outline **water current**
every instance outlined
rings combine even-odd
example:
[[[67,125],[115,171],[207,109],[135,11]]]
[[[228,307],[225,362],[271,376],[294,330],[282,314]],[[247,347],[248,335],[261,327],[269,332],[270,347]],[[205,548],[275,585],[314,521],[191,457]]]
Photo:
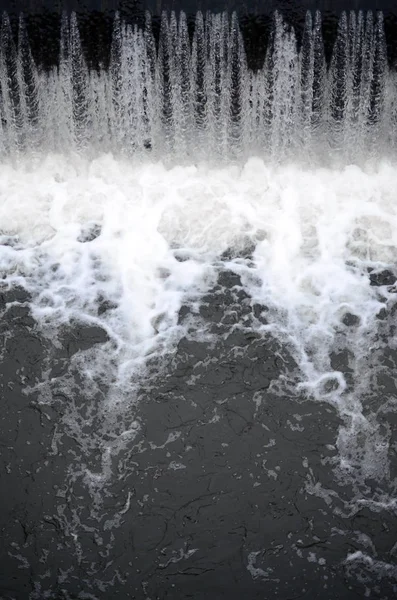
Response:
[[[3,16],[0,45],[0,260],[5,319],[14,307],[29,309],[35,324],[31,326],[51,348],[42,360],[40,371],[24,389],[41,411],[63,409],[51,438],[52,455],[62,454],[62,439],[74,440],[63,477],[69,491],[80,485],[92,505],[87,517],[84,504],[59,504],[54,527],[60,527],[74,548],[77,565],[98,584],[86,583],[73,595],[74,569],[58,574],[58,588],[37,579],[28,598],[113,598],[108,590],[122,579],[104,581],[83,537],[91,531],[102,557],[111,556],[135,492],[122,489],[123,505],[104,521],[112,487],[132,474],[133,457],[144,451],[137,441],[147,427],[138,412],[146,393],[153,399],[157,379],[165,381],[180,364],[182,344],[190,343],[206,350],[194,356],[186,385],[197,390],[204,371],[226,353],[228,368],[259,368],[265,360],[258,348],[259,340],[273,340],[265,356],[280,366],[280,373],[257,390],[245,379],[246,390],[252,390],[253,422],[258,422],[268,393],[275,403],[296,402],[294,432],[299,430],[301,406],[322,407],[321,419],[339,419],[335,438],[324,445],[323,466],[334,474],[334,489],[326,489],[304,460],[305,492],[331,508],[335,519],[351,518],[364,508],[374,515],[397,513],[395,338],[397,223],[397,75],[388,63],[382,13],[342,13],[331,59],[326,62],[320,12],[307,15],[301,40],[276,12],[263,66],[255,72],[249,69],[236,14],[197,14],[192,31],[183,12],[162,15],[159,36],[154,36],[149,15],[142,30],[115,17],[109,68],[90,69],[84,58],[76,15],[62,16],[58,65],[47,72],[33,61],[26,27],[21,16],[16,41],[7,14]],[[379,557],[368,535],[355,532],[358,542],[345,550],[344,564],[369,597],[382,597],[382,581],[396,582],[396,545]],[[255,546],[244,559],[253,580],[278,587],[264,556]],[[198,550],[187,545],[172,551],[165,566],[189,559]],[[72,342],[89,329],[97,343],[70,350]],[[150,449],[171,447],[182,435],[176,425],[160,446],[150,442]],[[216,423],[225,400],[220,393],[209,423]],[[183,472],[186,467],[180,456],[169,461],[169,470]],[[4,361],[14,335],[12,327],[4,332]],[[324,566],[320,541],[320,555],[308,553],[306,562]],[[217,323],[205,316],[205,306],[222,314]],[[266,467],[269,480],[283,478],[283,471]],[[23,542],[14,553],[25,569]],[[298,541],[291,542],[296,556],[303,558]],[[17,372],[22,381],[30,356]],[[347,535],[334,523],[332,536]],[[66,332],[70,330],[66,356],[62,356]],[[217,385],[227,386],[226,370]],[[23,598],[10,590],[4,598]],[[237,357],[251,351],[248,363]]]

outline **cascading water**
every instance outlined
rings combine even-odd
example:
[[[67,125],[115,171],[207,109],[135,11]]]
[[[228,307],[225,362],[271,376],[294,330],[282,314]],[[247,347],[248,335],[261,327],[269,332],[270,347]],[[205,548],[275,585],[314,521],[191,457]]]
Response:
[[[179,16],[163,13],[158,43],[154,39],[149,15],[144,30],[115,18],[109,70],[90,70],[84,60],[76,16],[62,17],[59,65],[48,73],[40,71],[32,58],[23,18],[20,19],[17,48],[15,48],[9,18],[4,14],[1,31],[1,80],[2,152],[5,156],[37,148],[50,152],[67,151],[115,152],[142,157],[149,152],[158,159],[166,157],[175,161],[195,161],[210,156],[224,161],[256,155],[267,158],[290,159],[298,153],[323,162],[335,156],[341,161],[359,161],[378,153],[387,154],[395,147],[395,98],[397,94],[394,72],[389,72],[382,13],[343,13],[340,20],[332,58],[328,69],[325,63],[320,13],[307,14],[300,50],[293,29],[285,24],[280,14],[276,13],[263,68],[254,73],[248,69],[243,41],[236,14],[197,14],[192,40],[189,36],[186,16],[182,11]]]
[[[37,553],[22,513],[9,523],[23,522],[23,535],[13,532],[9,555],[29,571],[30,596],[7,591],[5,598],[53,599],[126,597],[127,585],[136,598],[211,598],[212,581],[197,596],[185,579],[219,570],[217,544],[200,537],[202,531],[216,531],[227,541],[225,578],[256,597],[292,597],[284,578],[296,561],[310,570],[298,591],[306,594],[306,581],[320,576],[322,598],[344,598],[344,574],[358,585],[363,596],[386,598],[382,585],[397,586],[396,547],[378,549],[377,529],[359,524],[365,508],[381,527],[395,515],[397,495],[395,422],[397,353],[395,336],[397,224],[397,76],[388,63],[382,13],[342,13],[331,57],[326,61],[321,13],[308,13],[300,39],[276,12],[261,69],[250,71],[237,15],[198,13],[191,28],[185,14],[163,13],[156,37],[149,15],[142,29],[115,16],[108,68],[91,69],[85,60],[76,14],[61,17],[59,64],[47,72],[34,62],[24,21],[20,17],[16,44],[8,15],[3,15],[0,46],[0,304],[4,324],[3,365],[15,354],[15,379],[4,383],[5,397],[19,383],[22,395],[40,415],[40,443],[27,440],[31,452],[47,444],[50,452],[20,469],[50,488],[35,519],[46,543],[50,537],[54,552]],[[177,587],[166,596],[162,573],[172,568]],[[21,425],[1,443],[7,451],[23,438]],[[221,507],[219,516],[206,519],[207,504]],[[39,345],[43,364],[27,351]],[[22,360],[12,345],[21,336]],[[228,553],[238,535],[240,540],[231,559]],[[191,571],[181,569],[187,560],[195,564]],[[235,597],[225,583],[225,598]],[[285,518],[289,530],[277,529]]]

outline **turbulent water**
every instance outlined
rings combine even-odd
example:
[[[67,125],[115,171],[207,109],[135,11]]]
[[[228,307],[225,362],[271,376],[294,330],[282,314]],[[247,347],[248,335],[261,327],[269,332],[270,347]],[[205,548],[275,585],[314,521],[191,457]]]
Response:
[[[395,513],[397,485],[393,472],[396,448],[393,433],[396,394],[392,354],[396,348],[393,320],[396,302],[397,205],[396,201],[397,83],[394,71],[388,67],[382,14],[342,14],[330,65],[325,62],[320,14],[308,15],[299,51],[295,35],[277,13],[262,70],[249,71],[236,15],[197,15],[193,36],[189,37],[185,15],[163,15],[157,45],[148,19],[144,31],[115,19],[109,69],[89,70],[84,60],[75,16],[62,19],[59,66],[45,73],[34,63],[22,19],[15,48],[8,17],[3,17],[0,60],[0,233],[0,267],[3,291],[24,288],[30,295],[26,302],[42,335],[59,351],[66,327],[97,328],[99,344],[72,354],[69,373],[55,374],[51,351],[43,365],[40,380],[30,385],[41,406],[55,406],[61,395],[73,398],[77,384],[84,397],[84,410],[73,401],[62,401],[62,421],[52,440],[55,455],[63,434],[75,439],[80,451],[72,450],[65,483],[70,486],[81,480],[91,495],[91,518],[100,523],[106,489],[128,469],[113,462],[131,444],[145,424],[134,418],[140,388],[175,367],[177,347],[186,338],[214,349],[240,331],[256,340],[270,336],[289,350],[290,363],[276,350],[273,358],[287,366],[269,388],[280,403],[295,397],[326,404],[341,418],[333,457],[323,461],[349,493],[343,502],[335,491],[323,488],[311,472],[306,489],[324,501],[342,519],[362,509]],[[372,590],[370,580],[395,579],[394,559],[383,561],[364,547],[347,555],[347,567]],[[84,528],[84,510],[80,506],[66,524],[81,559],[85,552],[76,540]],[[221,327],[210,326],[203,316],[203,305],[208,302],[224,313]],[[247,568],[253,578],[268,580],[268,572],[255,565],[259,551],[249,553]],[[192,387],[214,358],[200,357],[187,383]],[[218,283],[225,274],[232,275],[231,291],[239,296],[235,304],[225,301],[225,287]],[[110,530],[119,528],[122,511],[106,526]],[[252,397],[258,410],[263,399],[259,392]],[[160,449],[178,439],[173,432]],[[90,466],[89,454],[96,457],[96,468]],[[173,460],[173,470],[186,468]],[[39,586],[32,598],[42,598]],[[22,304],[14,299],[7,308]],[[125,513],[132,497],[128,491]]]

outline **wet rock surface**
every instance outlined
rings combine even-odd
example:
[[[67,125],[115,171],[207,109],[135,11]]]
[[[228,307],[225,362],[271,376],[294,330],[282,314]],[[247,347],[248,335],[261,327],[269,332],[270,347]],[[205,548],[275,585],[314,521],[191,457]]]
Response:
[[[29,297],[19,288],[2,293],[1,427],[0,596],[3,600],[80,599],[225,599],[302,598],[313,599],[394,598],[397,586],[395,507],[370,504],[385,492],[385,482],[366,480],[361,486],[338,475],[337,437],[343,422],[332,405],[305,399],[290,382],[297,365],[285,346],[268,333],[253,333],[250,327],[254,321],[266,324],[266,306],[252,305],[235,274],[226,271],[196,310],[183,306],[179,320],[201,324],[213,336],[199,340],[193,335],[182,339],[160,375],[149,377],[139,388],[139,403],[126,399],[123,411],[107,411],[104,401],[109,391],[103,383],[97,388],[74,367],[73,357],[108,341],[102,329],[75,325],[62,332],[57,343],[39,333],[28,307]],[[396,352],[390,348],[387,353],[389,380],[384,372],[384,392],[392,398],[396,391],[390,374],[396,368]],[[390,433],[390,481],[396,476],[396,441]],[[338,367],[349,371],[347,351],[332,358]],[[377,417],[393,428],[394,411],[380,410]],[[351,504],[359,489],[362,504]]]

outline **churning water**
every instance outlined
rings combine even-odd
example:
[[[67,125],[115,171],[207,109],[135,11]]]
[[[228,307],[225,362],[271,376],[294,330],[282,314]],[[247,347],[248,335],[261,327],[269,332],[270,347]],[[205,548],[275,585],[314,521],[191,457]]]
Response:
[[[388,65],[382,14],[342,14],[330,63],[326,65],[320,13],[307,16],[300,49],[293,31],[277,13],[262,69],[249,71],[236,15],[198,13],[191,38],[184,13],[162,16],[159,39],[155,41],[149,18],[143,31],[115,19],[109,69],[90,70],[85,62],[75,15],[62,20],[59,65],[44,73],[33,60],[23,19],[15,46],[7,15],[2,19],[0,63],[0,227],[1,231],[0,266],[4,286],[21,285],[32,293],[32,312],[44,331],[53,331],[71,321],[97,325],[106,331],[108,342],[73,359],[91,383],[101,380],[111,383],[108,405],[119,412],[127,390],[131,394],[148,357],[166,362],[182,336],[212,339],[198,313],[201,297],[215,284],[222,269],[234,270],[253,303],[266,307],[266,323],[258,319],[232,325],[274,335],[287,344],[300,369],[273,387],[282,395],[298,389],[337,408],[343,420],[338,442],[340,471],[362,483],[367,477],[383,482],[383,494],[365,500],[367,506],[392,506],[397,485],[389,477],[391,427],[379,425],[376,415],[394,411],[395,397],[381,394],[376,384],[384,348],[396,348],[387,316],[396,304],[393,285],[372,286],[369,274],[395,270],[397,243],[396,161],[397,131],[397,77]],[[350,380],[332,366],[332,354],[346,352]],[[177,315],[185,303],[198,315],[182,326]],[[42,402],[51,402],[51,381],[43,373]],[[365,400],[372,394],[377,397],[376,407]]]

